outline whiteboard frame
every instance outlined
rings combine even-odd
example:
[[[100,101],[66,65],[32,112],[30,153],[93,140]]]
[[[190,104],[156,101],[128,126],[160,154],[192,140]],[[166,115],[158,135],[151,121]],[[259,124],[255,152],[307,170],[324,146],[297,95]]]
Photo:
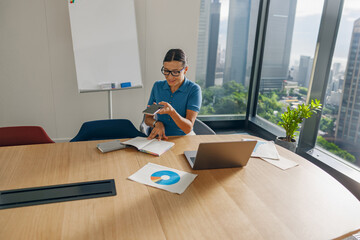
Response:
[[[105,1],[93,0],[77,0],[72,3],[68,3],[75,64],[76,68],[76,75],[78,90],[80,93],[89,92],[122,90],[134,88],[142,87],[142,81],[138,41],[135,12],[134,0],[109,0]],[[118,86],[125,82],[131,82],[132,87],[107,89],[101,89],[101,83],[114,83]]]

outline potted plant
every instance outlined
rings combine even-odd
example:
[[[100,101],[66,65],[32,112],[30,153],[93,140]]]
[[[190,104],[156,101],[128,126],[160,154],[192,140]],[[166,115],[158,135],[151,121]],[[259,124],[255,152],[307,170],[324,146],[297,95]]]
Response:
[[[276,137],[275,143],[288,149],[291,151],[295,152],[296,146],[295,134],[300,127],[300,125],[303,121],[303,120],[311,117],[313,113],[320,111],[322,107],[319,100],[315,99],[315,102],[313,99],[309,105],[304,103],[292,109],[288,105],[286,113],[285,111],[281,116],[281,120],[277,123],[286,130],[286,137]]]

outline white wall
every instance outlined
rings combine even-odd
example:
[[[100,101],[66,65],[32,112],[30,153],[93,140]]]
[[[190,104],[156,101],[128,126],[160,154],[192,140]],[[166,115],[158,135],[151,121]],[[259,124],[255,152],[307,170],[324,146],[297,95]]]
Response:
[[[75,136],[84,121],[108,118],[108,100],[106,92],[78,93],[73,53],[67,1],[51,0],[20,0],[16,1],[0,1],[0,127],[20,125],[41,125],[53,140],[68,140]],[[134,0],[135,6],[142,76],[144,88],[113,92],[113,110],[114,118],[129,118],[137,128],[142,120],[141,112],[146,105],[153,83],[157,80],[164,79],[160,71],[162,60],[167,50],[171,48],[183,48],[189,56],[190,68],[187,75],[190,79],[195,79],[198,20],[200,8],[200,0]]]

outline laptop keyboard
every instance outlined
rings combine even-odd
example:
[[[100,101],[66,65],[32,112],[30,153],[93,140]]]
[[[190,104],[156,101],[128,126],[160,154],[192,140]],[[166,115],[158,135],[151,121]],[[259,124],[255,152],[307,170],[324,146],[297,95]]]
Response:
[[[195,157],[190,157],[190,159],[192,162],[193,164],[195,160]]]

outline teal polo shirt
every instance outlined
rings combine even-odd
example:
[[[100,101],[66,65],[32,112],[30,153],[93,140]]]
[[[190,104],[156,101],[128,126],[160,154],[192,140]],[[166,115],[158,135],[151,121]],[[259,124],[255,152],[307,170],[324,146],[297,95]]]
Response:
[[[186,110],[190,110],[198,112],[200,111],[201,104],[202,100],[201,89],[199,85],[189,80],[185,76],[185,79],[183,83],[176,92],[172,93],[168,84],[166,80],[158,81],[154,83],[148,103],[148,105],[152,105],[155,101],[157,104],[162,101],[167,102],[176,110],[178,114],[185,118],[186,116]],[[175,123],[171,117],[167,114],[157,114],[157,119],[163,123],[165,127],[165,132],[166,136],[171,136],[186,135]]]

